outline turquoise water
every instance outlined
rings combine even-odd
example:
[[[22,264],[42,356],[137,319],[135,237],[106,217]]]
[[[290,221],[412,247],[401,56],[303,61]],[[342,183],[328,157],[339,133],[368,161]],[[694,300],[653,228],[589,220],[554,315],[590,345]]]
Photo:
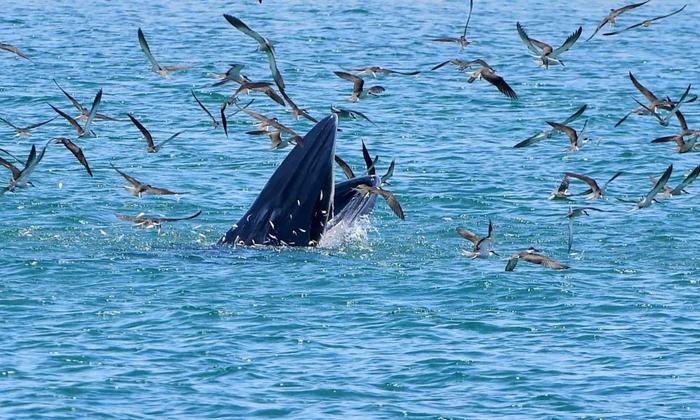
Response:
[[[52,78],[88,106],[99,87],[105,89],[101,111],[122,121],[95,123],[98,138],[78,140],[96,175],[91,180],[63,146],[51,146],[33,177],[35,187],[0,196],[0,329],[0,417],[65,417],[362,417],[698,417],[700,381],[700,298],[697,218],[700,184],[688,187],[689,194],[634,213],[619,199],[639,199],[670,163],[674,164],[673,186],[699,162],[697,153],[675,154],[671,145],[649,144],[649,139],[674,133],[649,118],[632,117],[618,129],[612,125],[640,99],[628,79],[629,70],[657,94],[678,97],[689,83],[698,84],[698,4],[651,28],[583,42],[613,4],[605,0],[476,2],[469,35],[477,42],[461,53],[456,45],[430,43],[429,37],[460,34],[466,8],[463,1],[357,2],[251,1],[241,2],[48,2],[3,2],[0,41],[17,45],[33,58],[33,64],[0,51],[0,114],[23,126],[54,115],[46,102],[71,110]],[[251,127],[248,117],[232,117],[229,139],[211,126],[188,92],[192,87],[213,112],[234,87],[210,88],[210,73],[224,71],[229,63],[246,63],[245,75],[270,81],[266,57],[223,19],[223,12],[237,16],[273,41],[290,96],[319,118],[334,104],[359,110],[378,124],[342,121],[336,151],[361,173],[360,140],[381,157],[380,174],[393,158],[398,164],[391,186],[408,217],[401,223],[381,201],[358,237],[323,249],[221,249],[212,245],[244,213],[288,150],[270,151],[267,139],[244,135]],[[452,57],[487,59],[517,92],[521,100],[512,102],[483,80],[469,85],[463,76],[450,67],[413,77],[391,76],[368,82],[385,86],[385,95],[348,104],[352,86],[331,72],[366,65],[421,71]],[[594,205],[607,211],[575,220],[574,252],[567,254],[567,203],[546,200],[568,170],[606,179],[618,170],[625,172]],[[560,121],[586,102],[590,141],[578,153],[567,153],[563,135],[522,150],[510,146],[546,127],[545,120]],[[531,36],[557,44],[582,24],[585,34],[564,57],[566,68],[539,69],[516,34],[515,21],[523,23]],[[20,155],[55,136],[76,134],[64,121],[56,120],[24,139],[2,126],[1,147]],[[500,258],[470,260],[460,254],[468,244],[453,232],[458,225],[483,234],[492,219]],[[504,272],[505,257],[533,245],[572,268],[562,272],[522,263],[511,273]],[[143,231],[117,219],[114,213],[186,215],[203,210],[199,219]],[[187,194],[177,197],[129,196],[110,162],[141,180]],[[164,65],[186,64],[194,67],[167,80],[151,72],[135,36],[141,26],[155,55]],[[183,128],[187,132],[156,154],[145,153],[145,143],[125,115],[132,111],[160,140]],[[620,27],[677,9],[683,1],[652,2],[619,20]],[[311,124],[294,120],[266,97],[257,95],[253,109],[279,118],[303,134]],[[691,103],[683,109],[691,129],[700,125],[700,109]]]

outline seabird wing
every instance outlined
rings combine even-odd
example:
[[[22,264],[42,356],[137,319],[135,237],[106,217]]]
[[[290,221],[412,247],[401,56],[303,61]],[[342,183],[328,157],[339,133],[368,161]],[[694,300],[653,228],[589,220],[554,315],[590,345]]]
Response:
[[[479,236],[472,232],[468,230],[461,228],[456,228],[456,231],[458,235],[459,235],[463,238],[469,241],[476,247],[478,243],[479,243],[481,239]]]
[[[76,129],[77,133],[79,136],[83,134],[84,130],[77,121],[59,109],[50,104],[49,105],[50,107],[61,116],[65,119]]]
[[[347,179],[351,179],[355,178],[355,175],[351,168],[342,158],[337,155],[334,156],[335,161],[339,166],[342,170],[347,178]]]
[[[147,142],[149,149],[154,149],[155,145],[151,134],[131,113],[127,113],[128,116],[132,122],[139,130],[140,131]]]
[[[564,52],[569,50],[576,42],[579,38],[582,33],[582,27],[580,26],[577,30],[570,35],[561,46],[555,49],[552,53],[555,57]]]
[[[517,95],[516,93],[501,76],[499,76],[492,72],[487,69],[486,71],[482,71],[482,77],[488,82],[497,87],[498,90],[506,96],[512,99],[517,99]]]
[[[656,183],[650,191],[645,197],[643,201],[646,202],[650,202],[664,187],[667,183],[669,179],[673,169],[672,163],[665,171],[661,177]]]
[[[601,190],[598,185],[596,181],[592,178],[585,175],[578,174],[570,172],[565,172],[565,175],[571,177],[576,178],[584,182],[589,185],[593,193],[600,192],[601,192]]]
[[[153,71],[158,71],[163,69],[156,60],[152,54],[149,47],[141,28],[138,28],[138,39],[140,46],[147,58],[151,65]]]
[[[131,184],[135,187],[141,187],[143,184],[139,181],[133,177],[125,173],[116,167],[111,163],[110,162],[110,166],[123,177]]]
[[[573,122],[579,118],[586,110],[587,108],[587,104],[584,104],[574,113],[561,123],[563,125],[567,125]]]
[[[93,175],[86,158],[81,148],[74,144],[70,139],[64,137],[60,137],[53,140],[56,141],[54,142],[63,144],[76,158],[86,170],[88,174],[92,177]]]
[[[216,125],[218,125],[218,121],[215,118],[211,113],[197,97],[193,90],[191,90],[191,93],[197,103],[205,112],[213,122]]]
[[[533,40],[528,36],[518,21],[516,25],[517,30],[520,37],[523,42],[527,47],[530,51],[532,53],[539,56],[542,52],[533,44]]]
[[[700,173],[700,164],[677,186],[671,191],[671,195],[680,195],[686,187],[696,179]]]
[[[629,72],[629,77],[636,88],[651,102],[657,101],[657,97],[648,89],[644,86],[635,78],[631,72]]]
[[[93,120],[96,114],[98,108],[101,102],[103,91],[101,88],[96,95],[94,99],[86,122],[84,128],[84,133],[90,133],[90,128]]]
[[[87,113],[87,109],[78,101],[61,87],[55,79],[52,80],[61,91],[69,100],[78,111],[82,113]]]

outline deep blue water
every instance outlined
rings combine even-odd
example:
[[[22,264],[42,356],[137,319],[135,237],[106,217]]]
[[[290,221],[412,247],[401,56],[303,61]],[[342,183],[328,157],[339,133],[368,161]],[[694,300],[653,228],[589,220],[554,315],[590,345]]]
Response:
[[[700,364],[698,222],[700,184],[688,187],[688,194],[634,213],[619,199],[639,199],[670,163],[674,163],[673,185],[700,163],[697,153],[675,154],[671,144],[649,144],[650,139],[675,132],[676,122],[664,129],[651,118],[634,116],[617,129],[612,125],[641,98],[627,78],[629,70],[656,93],[678,97],[689,83],[700,84],[697,49],[700,8],[692,1],[683,13],[649,28],[584,42],[615,1],[476,1],[469,36],[476,42],[461,53],[456,45],[429,43],[429,37],[460,34],[466,11],[465,1],[358,2],[252,1],[231,2],[48,2],[3,1],[0,41],[17,45],[35,61],[29,63],[0,50],[0,115],[23,125],[54,116],[46,102],[74,112],[51,78],[88,106],[99,87],[105,89],[101,111],[123,121],[95,123],[98,138],[78,140],[96,174],[90,179],[66,149],[52,145],[32,178],[36,186],[0,196],[0,417],[314,417],[697,417]],[[402,223],[380,202],[358,238],[320,249],[219,249],[214,243],[246,210],[289,149],[270,152],[268,139],[244,135],[251,127],[249,117],[232,117],[229,139],[211,126],[188,92],[192,87],[213,111],[234,87],[210,88],[211,74],[237,62],[247,64],[244,73],[256,80],[271,80],[265,55],[223,19],[222,13],[234,14],[273,41],[290,96],[319,118],[335,104],[363,111],[378,124],[342,121],[336,151],[362,173],[361,139],[380,157],[379,173],[395,158],[398,167],[390,185],[408,216]],[[452,57],[487,59],[521,97],[513,103],[484,81],[466,84],[466,77],[450,67],[412,77],[391,76],[367,82],[385,86],[385,95],[349,104],[350,84],[331,72],[374,64],[401,70],[425,69]],[[576,198],[575,205],[593,204],[607,211],[575,220],[574,252],[566,253],[567,203],[546,200],[566,171],[586,173],[603,181],[618,170],[625,172],[595,204]],[[571,154],[562,135],[521,151],[510,146],[565,117],[586,102],[590,142]],[[515,31],[516,20],[524,24],[530,36],[558,44],[581,24],[585,34],[563,57],[567,67],[537,68]],[[20,155],[58,135],[76,135],[64,121],[56,120],[27,138],[15,138],[11,129],[1,126],[0,147]],[[485,233],[490,218],[496,227],[498,257],[471,261],[460,254],[469,245],[453,232],[457,226]],[[186,215],[201,209],[204,214],[192,221],[144,231],[117,219],[114,213]],[[522,263],[511,273],[503,272],[507,256],[532,245],[572,268],[560,272]],[[110,162],[141,180],[187,194],[178,197],[130,197]],[[141,26],[156,57],[163,63],[194,66],[166,80],[151,72],[135,36]],[[146,154],[144,141],[125,113],[133,112],[160,140],[179,130],[188,131],[156,154]],[[619,19],[618,28],[677,9],[683,1],[655,1]],[[277,117],[303,134],[312,127],[258,94],[253,109]],[[700,125],[700,108],[692,104],[682,107],[691,129]]]

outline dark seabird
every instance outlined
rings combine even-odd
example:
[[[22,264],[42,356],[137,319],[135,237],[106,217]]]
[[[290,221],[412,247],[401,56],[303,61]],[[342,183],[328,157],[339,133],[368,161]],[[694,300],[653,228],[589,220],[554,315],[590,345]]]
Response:
[[[299,117],[303,117],[312,122],[316,123],[319,121],[313,117],[308,113],[306,109],[303,109],[297,106],[297,105],[288,95],[285,90],[281,89],[280,92],[284,98],[287,103],[291,108],[290,112],[295,119],[299,119]]]
[[[556,130],[561,132],[565,134],[569,137],[570,145],[568,150],[572,152],[578,151],[580,146],[589,139],[585,138],[580,138],[585,130],[588,120],[586,120],[580,133],[571,127],[566,125],[561,124],[548,121],[546,122]]]
[[[271,83],[267,82],[252,82],[244,81],[236,91],[227,101],[228,104],[235,102],[239,95],[243,94],[247,94],[251,91],[255,91],[263,93],[269,97],[274,101],[280,105],[285,106],[285,102],[283,98],[272,88]]]
[[[546,43],[529,37],[518,21],[516,25],[518,33],[522,40],[524,42],[532,56],[537,59],[540,65],[548,68],[550,64],[560,64],[564,66],[563,62],[558,56],[567,51],[573,46],[580,36],[582,32],[582,27],[580,27],[566,39],[564,43],[559,47],[555,49],[550,45]]]
[[[32,61],[32,60],[28,57],[17,47],[13,45],[4,43],[0,43],[0,50],[4,50],[13,53],[19,57],[27,60]]]
[[[586,216],[590,215],[589,211],[603,212],[605,211],[594,207],[581,207],[573,208],[570,206],[567,214],[568,222],[568,245],[567,252],[571,252],[572,247],[573,243],[573,219],[577,217]]]
[[[335,156],[334,154],[334,159],[345,175],[347,179],[351,179],[355,178],[355,175],[353,171],[349,165],[342,158],[336,154]]]
[[[152,54],[149,47],[142,30],[138,27],[138,39],[140,46],[147,58],[151,65],[151,70],[165,78],[169,78],[171,73],[177,71],[187,70],[191,68],[191,66],[176,65],[170,66],[161,66]]]
[[[69,100],[72,104],[80,113],[80,115],[76,117],[76,119],[87,120],[90,114],[90,110],[85,107],[77,100],[60,86],[54,78],[53,81],[56,85],[61,91]],[[96,112],[94,116],[94,120],[107,120],[112,121],[116,120],[115,118]]]
[[[375,194],[380,196],[385,199],[387,203],[396,216],[402,220],[405,220],[405,216],[400,204],[392,192],[377,186],[372,186],[364,184],[361,184],[352,189],[358,192],[367,195],[371,194]]]
[[[93,175],[86,158],[81,148],[74,144],[70,139],[63,137],[58,137],[53,139],[54,144],[63,144],[76,158],[86,170],[88,174],[92,177]]]
[[[662,109],[666,111],[674,112],[679,108],[682,103],[689,103],[697,100],[697,95],[687,100],[686,99],[690,90],[690,84],[678,102],[674,102],[670,98],[660,99],[647,88],[638,81],[630,71],[629,73],[629,77],[636,89],[648,100],[649,104],[645,106],[637,101],[641,106],[630,111],[615,124],[615,128],[620,125],[632,114],[641,115],[653,115],[658,119],[661,125],[666,126],[668,125],[668,120],[655,115],[658,109]]]
[[[241,74],[241,70],[246,66],[242,64],[231,64],[229,69],[225,73],[219,74],[215,74],[215,77],[220,80],[211,85],[213,87],[220,86],[230,82],[236,82],[240,84],[248,80]]]
[[[211,120],[211,125],[215,128],[217,128],[220,124],[212,114],[205,106],[197,97],[193,90],[191,90],[191,93],[193,97],[197,103],[201,108],[208,116]]]
[[[632,210],[644,208],[649,207],[655,200],[656,195],[663,190],[667,183],[673,170],[673,165],[671,164],[665,171],[660,178],[652,188],[649,193],[645,196],[638,202]]]
[[[14,129],[16,133],[15,136],[20,137],[24,137],[31,136],[30,130],[37,128],[46,124],[52,121],[58,117],[54,117],[50,119],[24,127],[19,127],[15,125],[6,119],[0,117],[0,121],[1,121],[9,126]]]
[[[387,75],[392,74],[405,75],[410,76],[420,74],[420,71],[416,71],[406,72],[393,70],[385,68],[378,66],[371,66],[367,67],[354,68],[353,71],[362,74],[368,75],[376,78],[379,75]]]
[[[203,212],[200,210],[194,214],[186,217],[177,218],[171,217],[145,217],[143,213],[136,216],[126,215],[120,214],[116,214],[116,217],[121,220],[134,223],[137,227],[142,228],[149,228],[160,227],[161,223],[189,220],[193,219],[199,216]]]
[[[639,7],[649,2],[651,0],[647,0],[639,3],[630,4],[617,9],[611,9],[608,15],[602,20],[593,33],[586,41],[587,41],[594,37],[602,27],[609,23],[611,27],[615,27],[617,17],[618,17],[624,13],[630,11]]]
[[[32,147],[22,170],[19,169],[13,164],[2,158],[0,158],[0,165],[6,167],[12,173],[12,178],[7,186],[0,191],[0,195],[19,187],[25,187],[33,184],[28,180],[31,174],[43,158],[44,155],[49,142],[47,142],[39,153],[37,153],[36,148],[33,144]]]
[[[130,113],[127,113],[128,116],[132,122],[139,130],[141,132],[147,143],[147,152],[152,153],[158,152],[163,146],[184,132],[184,130],[178,132],[170,136],[169,138],[157,145],[155,145],[153,138],[150,132]]]
[[[595,200],[603,197],[606,189],[609,184],[618,177],[622,174],[622,172],[618,172],[613,175],[609,180],[605,182],[601,188],[596,181],[592,178],[585,175],[578,174],[570,172],[566,172],[565,176],[578,179],[584,182],[590,186],[589,190],[583,193],[585,195],[589,195],[585,198],[592,200]]]
[[[559,199],[562,200],[568,200],[568,198],[571,194],[568,190],[570,183],[570,178],[568,175],[564,175],[564,176],[556,191],[552,192],[549,198],[551,200]]]
[[[346,72],[338,71],[333,72],[339,77],[346,80],[353,82],[353,93],[349,99],[349,100],[353,102],[357,102],[361,98],[367,95],[377,95],[385,91],[384,87],[378,86],[373,86],[366,90],[364,88],[364,79],[358,76]]]
[[[247,104],[242,107],[239,106],[237,110],[235,111],[228,117],[226,115],[227,102],[225,100],[222,104],[220,109],[221,123],[223,127],[226,136],[228,139],[228,124],[227,120],[232,116],[237,114],[243,109],[247,108],[256,100],[252,99]]]
[[[129,182],[132,185],[123,187],[131,194],[140,198],[143,194],[164,195],[180,195],[181,193],[172,191],[162,188],[152,187],[151,185],[143,183],[139,181],[133,177],[125,173],[110,163],[111,167]]]
[[[242,109],[242,111],[259,122],[255,125],[260,130],[251,131],[247,134],[255,135],[266,134],[270,136],[272,143],[272,149],[284,148],[288,142],[283,142],[281,138],[281,133],[284,133],[290,137],[289,141],[296,143],[302,143],[302,137],[292,129],[284,125],[277,120],[277,118],[270,118],[256,112],[246,109]]]
[[[467,39],[466,34],[470,20],[472,12],[473,6],[473,0],[470,0],[470,4],[469,8],[468,17],[464,29],[463,33],[459,38],[451,37],[444,37],[434,38],[430,40],[434,42],[449,43],[456,43],[460,45],[460,49],[466,48],[470,43]]]
[[[339,119],[350,119],[355,120],[361,118],[371,123],[377,125],[372,121],[363,113],[359,111],[354,110],[335,107],[334,105],[331,105],[330,109],[332,113],[338,115]]]
[[[503,94],[513,100],[517,99],[517,94],[505,81],[502,77],[495,74],[495,69],[483,60],[481,59],[477,59],[464,64],[468,67],[479,66],[481,67],[479,69],[471,73],[467,82],[472,83],[476,80],[482,78],[496,87]]]
[[[544,266],[550,268],[558,270],[568,269],[569,266],[555,261],[539,253],[540,251],[532,247],[527,250],[515,254],[508,259],[505,271],[513,271],[515,268],[519,260],[523,260],[527,262]]]
[[[80,126],[80,125],[76,120],[57,108],[50,104],[51,108],[70,123],[76,130],[78,138],[87,137],[97,137],[93,130],[92,132],[91,126],[96,114],[101,101],[102,95],[102,89],[100,89],[96,95],[93,102],[86,121],[84,127]]]
[[[651,143],[656,143],[675,142],[678,146],[676,150],[679,153],[685,153],[695,150],[698,137],[700,137],[700,130],[690,130],[684,117],[680,111],[674,111],[679,123],[682,131],[678,134],[670,136],[659,137],[651,141]],[[689,139],[685,141],[685,137],[689,137]]]
[[[493,245],[495,238],[493,234],[493,225],[489,219],[488,233],[486,237],[481,237],[472,232],[462,228],[457,228],[456,231],[461,237],[471,242],[473,246],[472,251],[463,251],[462,254],[467,257],[474,259],[480,257],[487,257],[493,255],[498,255],[493,249]]]
[[[520,142],[513,147],[516,148],[520,148],[529,146],[534,144],[544,139],[550,138],[559,131],[554,129],[550,129],[548,130],[544,130]],[[584,104],[575,113],[570,116],[565,120],[559,124],[563,125],[567,125],[577,120],[585,111],[588,105]]]
[[[668,14],[645,20],[642,22],[630,26],[618,31],[603,33],[604,36],[616,35],[626,31],[632,29],[639,27],[647,27],[651,26],[654,22],[674,15],[684,10],[687,4],[675,11]]]
[[[681,183],[674,188],[672,188],[667,185],[663,187],[664,190],[661,194],[665,197],[677,196],[688,192],[684,189],[693,182],[697,178],[700,173],[700,165],[695,168],[691,172]],[[652,179],[655,185],[656,181],[653,177]]]

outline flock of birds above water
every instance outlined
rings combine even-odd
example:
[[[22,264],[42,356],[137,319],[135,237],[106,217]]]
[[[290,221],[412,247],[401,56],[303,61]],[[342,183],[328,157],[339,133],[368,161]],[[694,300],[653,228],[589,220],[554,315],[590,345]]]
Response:
[[[236,29],[256,41],[259,50],[267,56],[272,82],[252,80],[243,74],[244,64],[232,64],[226,72],[214,75],[218,80],[210,87],[218,87],[231,83],[239,85],[234,93],[220,105],[217,118],[196,95],[195,90],[189,91],[195,102],[206,114],[214,129],[221,127],[228,138],[228,121],[232,116],[242,112],[254,121],[256,129],[245,133],[252,136],[265,135],[270,138],[272,149],[281,149],[292,143],[303,148],[303,137],[274,117],[269,117],[249,109],[254,99],[241,106],[240,96],[260,92],[290,112],[295,119],[304,118],[312,122],[319,122],[307,110],[298,106],[288,94],[281,72],[277,66],[275,49],[271,41],[253,30],[237,17],[224,13],[224,18]],[[690,129],[680,109],[682,105],[695,102],[698,97],[690,94],[690,84],[676,101],[669,96],[656,96],[629,71],[631,83],[643,96],[647,103],[634,99],[638,106],[623,116],[615,126],[621,125],[632,115],[651,117],[664,127],[669,126],[673,117],[678,121],[680,132],[654,139],[652,143],[676,143],[678,153],[695,152],[700,131]],[[88,160],[80,147],[68,137],[55,137],[38,150],[34,144],[25,160],[0,147],[0,164],[11,172],[9,184],[0,190],[0,195],[20,187],[31,186],[30,176],[39,164],[50,144],[61,144],[73,154],[89,176],[93,176]],[[79,113],[75,118],[52,104],[48,104],[57,116],[22,128],[6,118],[0,119],[20,137],[30,136],[33,131],[61,117],[75,129],[77,139],[97,136],[93,127],[97,121],[119,121],[119,119],[98,112],[102,98],[102,88],[97,92],[90,108],[84,106],[54,80],[57,87]],[[377,66],[356,67],[350,71],[333,71],[337,77],[352,82],[352,92],[348,100],[354,102],[382,94],[387,89],[378,85],[367,87],[365,77],[375,78],[389,75],[416,76],[422,71],[398,71]],[[584,196],[589,200],[603,199],[607,185],[624,173],[617,171],[601,186],[592,176],[566,171],[559,186],[549,197],[554,200],[570,200],[574,196]],[[569,35],[558,48],[529,36],[518,21],[514,27],[530,55],[545,69],[555,65],[565,66],[561,56],[576,44],[583,32],[582,26]],[[585,113],[587,105],[583,105],[563,122],[545,121],[550,127],[516,144],[513,148],[526,148],[562,133],[569,138],[569,152],[576,152],[589,140],[584,136],[587,120],[577,132],[571,125]],[[517,92],[487,62],[479,58],[466,61],[454,58],[435,65],[430,72],[452,64],[461,73],[470,70],[467,83],[483,79],[497,88],[499,92],[512,100],[518,100]],[[653,188],[638,201],[633,201],[635,210],[651,206],[658,197],[671,198],[687,193],[686,189],[700,174],[700,165],[694,168],[674,188],[668,185],[674,167],[670,164],[658,179],[652,178]],[[456,229],[457,233],[473,245],[470,251],[463,251],[464,256],[471,258],[499,256],[493,247],[495,238],[493,224],[489,221],[487,235],[482,237],[461,227]],[[548,257],[532,247],[508,257],[505,270],[512,271],[520,260],[559,270],[570,267]],[[137,30],[138,42],[153,72],[165,78],[171,78],[175,72],[190,70],[190,66],[160,64],[153,55],[142,29]],[[111,164],[112,168],[128,182],[127,191],[138,198],[146,194],[161,195],[177,195],[181,193],[144,183]],[[156,153],[185,131],[178,131],[157,144],[149,130],[131,113],[125,114],[145,140],[147,153]],[[163,223],[194,219],[201,214],[201,210],[192,215],[184,217],[152,217],[117,214],[118,219],[134,223],[140,227],[158,227]],[[606,26],[614,29],[619,17],[644,6],[652,0],[647,0],[610,10],[586,41],[591,40]],[[467,36],[475,0],[469,0],[467,19],[461,36],[431,38],[432,42],[457,44],[462,52],[471,43]],[[678,9],[601,35],[614,36],[635,29],[644,28],[682,12],[687,5]],[[569,221],[568,253],[573,249],[573,219],[605,210],[591,206],[569,207],[567,217]],[[403,212],[395,196],[383,187],[364,188],[363,192],[384,197],[394,212],[403,220]],[[331,105],[330,110],[341,119],[373,122],[366,114],[356,110]],[[13,45],[0,43],[0,49],[16,55],[20,59],[32,61],[21,49]],[[379,156],[371,159],[363,141],[363,155],[369,172],[373,172]],[[336,161],[348,178],[354,177],[352,169],[341,157],[335,156]],[[580,181],[589,188],[575,194],[569,191],[571,181]],[[393,160],[383,180],[393,175],[394,164]],[[226,110],[233,106],[237,108],[232,114]]]

